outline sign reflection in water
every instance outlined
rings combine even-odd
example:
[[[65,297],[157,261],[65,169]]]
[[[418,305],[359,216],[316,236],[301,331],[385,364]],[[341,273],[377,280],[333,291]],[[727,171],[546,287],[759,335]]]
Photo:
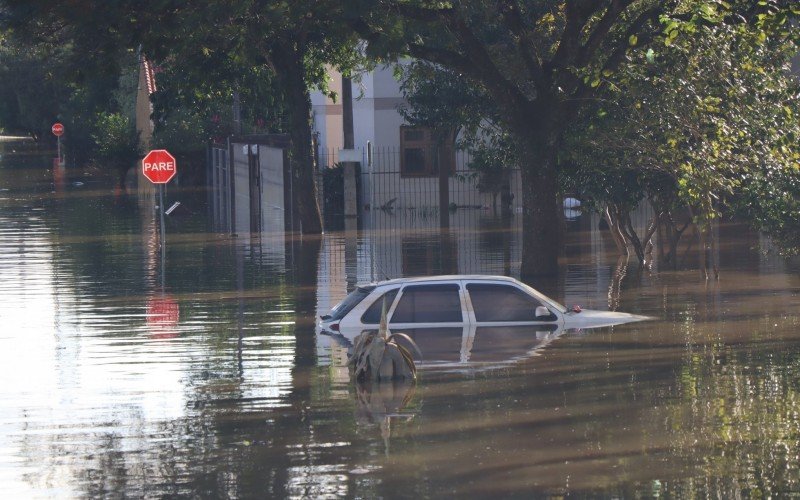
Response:
[[[797,265],[751,249],[762,240],[738,227],[720,226],[722,281],[706,283],[687,258],[685,269],[619,270],[611,241],[587,221],[570,226],[561,280],[533,285],[560,301],[601,310],[611,302],[623,310],[658,317],[658,321],[557,336],[530,356],[524,336],[482,346],[480,330],[465,350],[464,331],[431,340],[429,352],[453,339],[452,361],[516,358],[483,371],[425,370],[413,390],[354,388],[342,366],[346,351],[315,331],[315,317],[343,297],[350,282],[448,270],[516,275],[519,261],[519,219],[509,226],[480,210],[456,210],[445,239],[430,220],[408,213],[369,213],[363,228],[312,238],[285,239],[282,232],[207,233],[203,216],[189,217],[170,228],[167,291],[181,307],[173,338],[154,338],[147,322],[147,300],[160,289],[152,210],[117,206],[105,185],[87,178],[81,189],[66,181],[63,194],[54,193],[49,161],[5,152],[0,174],[0,483],[8,497],[61,496],[358,496],[362,497],[482,495],[697,496],[785,495],[798,490],[800,337]]]

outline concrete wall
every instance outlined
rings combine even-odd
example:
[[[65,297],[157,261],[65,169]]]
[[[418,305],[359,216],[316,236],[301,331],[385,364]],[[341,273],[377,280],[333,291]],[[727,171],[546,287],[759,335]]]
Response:
[[[139,73],[135,106],[135,125],[140,137],[140,143],[144,152],[149,151],[154,127],[151,117],[153,110],[149,92],[146,81],[146,72],[144,63],[144,59],[140,57],[139,64]],[[156,187],[146,179],[142,173],[141,165],[138,161],[133,175],[136,177],[136,185],[140,200],[144,201],[145,206],[151,206],[151,201],[156,195]]]
[[[246,150],[249,146],[248,144],[234,143],[232,146],[232,160],[231,164],[233,171],[233,184],[234,194],[232,198],[233,202],[234,223],[233,232],[240,235],[250,233],[251,225],[251,216],[249,166]]]
[[[283,166],[284,150],[261,145],[259,149],[259,164],[261,172],[261,205],[262,209],[261,232],[276,235],[283,235],[285,226],[284,189]],[[283,253],[284,246],[282,237],[280,243],[280,253]]]
[[[242,139],[231,140],[231,167],[233,171],[233,196],[231,196],[234,223],[232,231],[240,235],[251,233],[251,229],[255,226],[264,246],[268,247],[268,252],[278,254],[282,257],[284,253],[284,236],[287,217],[291,217],[285,211],[285,194],[284,173],[285,149],[281,146],[264,144],[262,139],[254,138],[249,141]],[[251,156],[257,161],[260,183],[255,189],[251,189],[250,160]],[[251,192],[259,197],[260,214],[252,214]]]

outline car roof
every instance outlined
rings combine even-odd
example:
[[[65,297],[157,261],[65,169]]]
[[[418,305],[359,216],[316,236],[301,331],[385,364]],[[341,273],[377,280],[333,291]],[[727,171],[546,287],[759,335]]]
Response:
[[[439,281],[454,281],[458,280],[481,281],[503,281],[511,283],[520,283],[515,279],[507,276],[479,275],[438,275],[434,276],[406,277],[371,283],[371,285],[379,286],[396,285],[411,283],[421,283]]]

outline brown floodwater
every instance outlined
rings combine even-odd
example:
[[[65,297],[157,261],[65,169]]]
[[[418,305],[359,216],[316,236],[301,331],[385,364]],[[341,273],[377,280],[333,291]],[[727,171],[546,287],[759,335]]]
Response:
[[[657,261],[645,271],[618,261],[611,239],[586,216],[570,224],[559,278],[530,284],[563,303],[649,315],[652,321],[581,331],[514,332],[494,338],[477,336],[466,355],[459,331],[446,332],[422,367],[417,384],[354,385],[348,377],[345,347],[317,329],[315,321],[359,282],[398,276],[451,272],[519,275],[520,220],[500,221],[487,210],[460,210],[452,214],[450,232],[436,231],[437,218],[404,213],[366,213],[361,229],[329,232],[321,238],[287,238],[281,233],[252,234],[215,232],[201,193],[171,189],[166,199],[182,201],[185,211],[168,218],[165,252],[159,247],[158,225],[151,199],[116,198],[106,182],[72,170],[63,182],[56,182],[47,161],[18,144],[6,143],[0,163],[0,488],[6,498],[127,496],[256,497],[564,497],[694,497],[785,496],[800,493],[800,282],[797,262],[780,259],[760,236],[732,223],[719,226],[721,279],[706,282],[697,269],[696,244],[672,267]]]

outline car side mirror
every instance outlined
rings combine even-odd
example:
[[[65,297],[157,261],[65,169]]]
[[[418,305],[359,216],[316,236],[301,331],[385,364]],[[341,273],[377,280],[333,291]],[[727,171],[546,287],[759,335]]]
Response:
[[[538,306],[535,310],[535,318],[539,319],[550,318],[551,314],[550,310],[544,306]]]

